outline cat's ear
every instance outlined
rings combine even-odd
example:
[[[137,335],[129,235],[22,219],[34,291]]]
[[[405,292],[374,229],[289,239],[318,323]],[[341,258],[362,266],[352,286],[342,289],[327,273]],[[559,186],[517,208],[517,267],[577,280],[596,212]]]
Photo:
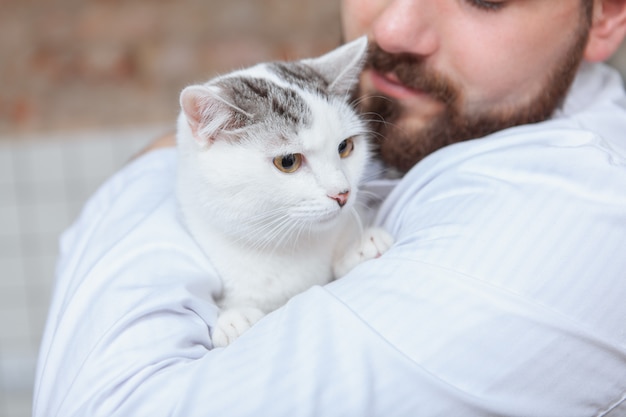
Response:
[[[194,137],[199,143],[207,145],[215,141],[217,137],[239,127],[240,122],[242,119],[241,111],[229,103],[226,99],[221,96],[218,88],[214,86],[202,85],[196,85],[185,88],[181,93],[180,98],[180,104],[184,115]]]
[[[358,81],[361,72],[365,63],[367,52],[368,43],[366,35],[355,40],[345,44],[334,50],[317,58],[303,60],[302,62],[310,66],[329,82],[329,92],[335,95],[344,96],[350,93]]]

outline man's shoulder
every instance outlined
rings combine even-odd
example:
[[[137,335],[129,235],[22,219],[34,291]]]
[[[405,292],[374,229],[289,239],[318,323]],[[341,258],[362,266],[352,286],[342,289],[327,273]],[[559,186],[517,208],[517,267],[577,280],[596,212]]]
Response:
[[[434,153],[416,165],[400,182],[394,191],[391,200],[420,202],[438,200],[450,195],[464,194],[465,198],[456,202],[462,204],[488,205],[499,201],[523,201],[531,197],[538,199],[551,200],[566,205],[582,196],[590,196],[600,190],[611,190],[618,196],[626,186],[626,152],[616,144],[615,136],[608,137],[579,125],[570,119],[564,118],[508,129],[486,137],[449,146]]]
[[[575,120],[584,127],[592,130],[606,127],[607,119],[625,122],[626,116],[626,92],[621,74],[615,69],[603,63],[592,63],[584,62],[581,66],[573,83],[564,101],[554,114],[552,119],[566,119]]]

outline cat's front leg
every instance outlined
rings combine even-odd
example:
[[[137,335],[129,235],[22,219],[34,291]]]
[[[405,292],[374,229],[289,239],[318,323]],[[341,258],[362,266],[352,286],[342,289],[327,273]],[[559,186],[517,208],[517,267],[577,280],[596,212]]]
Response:
[[[378,258],[392,246],[394,239],[388,232],[381,228],[373,227],[365,230],[360,239],[353,245],[349,246],[345,253],[341,256],[335,262],[333,266],[334,276],[338,278],[346,274],[359,264],[367,260]]]
[[[220,311],[216,325],[212,333],[212,340],[214,347],[224,347],[230,344],[265,315],[260,309],[253,307],[235,307]]]

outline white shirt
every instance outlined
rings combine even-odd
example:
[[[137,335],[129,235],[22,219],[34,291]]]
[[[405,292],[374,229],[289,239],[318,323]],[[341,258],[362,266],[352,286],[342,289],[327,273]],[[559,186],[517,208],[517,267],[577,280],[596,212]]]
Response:
[[[209,332],[218,314],[211,297],[220,291],[220,282],[207,259],[179,223],[173,191],[176,162],[175,150],[157,150],[135,161],[109,180],[92,198],[73,227],[64,234],[55,290],[38,364],[34,416],[386,416],[626,416],[626,96],[617,73],[602,65],[584,65],[562,109],[550,121],[509,129],[481,139],[448,146],[420,162],[397,185],[381,208],[378,221],[394,235],[397,243],[382,257],[362,264],[345,277],[325,287],[313,287],[261,321],[228,348],[211,350]]]

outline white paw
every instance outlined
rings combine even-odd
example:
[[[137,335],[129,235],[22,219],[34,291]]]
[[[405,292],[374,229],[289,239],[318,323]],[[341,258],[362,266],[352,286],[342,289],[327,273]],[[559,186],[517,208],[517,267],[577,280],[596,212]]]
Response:
[[[367,228],[364,232],[360,240],[356,244],[349,248],[347,252],[334,266],[335,277],[340,277],[346,274],[357,265],[367,260],[378,258],[390,248],[394,241],[392,236],[382,228]]]
[[[370,228],[365,230],[364,234],[361,240],[359,248],[359,254],[361,262],[363,261],[380,257],[384,253],[391,247],[394,241],[393,237],[388,232],[381,228]]]
[[[261,310],[253,307],[229,308],[220,312],[217,322],[212,334],[212,340],[214,347],[224,347],[230,344],[265,315]]]

